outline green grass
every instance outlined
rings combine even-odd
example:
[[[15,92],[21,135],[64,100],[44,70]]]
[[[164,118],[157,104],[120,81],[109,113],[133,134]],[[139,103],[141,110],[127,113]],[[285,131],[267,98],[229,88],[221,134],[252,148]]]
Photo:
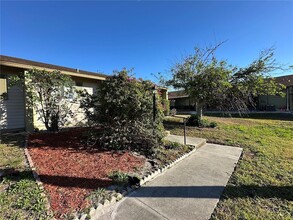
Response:
[[[210,142],[235,146],[243,147],[243,155],[236,167],[235,171],[231,177],[218,205],[213,214],[212,219],[293,219],[293,189],[292,185],[293,181],[293,121],[277,120],[250,119],[214,117],[204,117],[206,119],[217,122],[218,128],[204,128],[200,129],[192,127],[187,127],[187,135],[192,136],[205,138]],[[170,130],[172,134],[183,135],[183,127],[176,118],[173,122],[170,118],[165,123],[166,129]]]
[[[6,175],[0,183],[0,220],[13,219],[17,220],[28,219],[47,219],[51,218],[47,214],[44,201],[41,195],[41,192],[36,183],[33,177],[31,172],[28,167],[26,162],[24,152],[22,147],[24,142],[24,136],[20,135],[1,135],[0,152],[0,170],[5,170],[13,168],[17,173]]]
[[[23,149],[19,146],[23,146],[24,142],[24,136],[20,135],[11,135],[5,134],[7,135],[1,135],[0,140],[0,169],[11,168],[20,169],[24,169],[26,164],[25,163],[25,157]]]
[[[172,162],[180,156],[187,153],[192,150],[193,150],[194,147],[192,146],[185,145],[174,142],[167,141],[165,140],[162,146],[159,147],[155,149],[154,156],[154,158],[157,162],[159,167],[163,167],[163,166]]]

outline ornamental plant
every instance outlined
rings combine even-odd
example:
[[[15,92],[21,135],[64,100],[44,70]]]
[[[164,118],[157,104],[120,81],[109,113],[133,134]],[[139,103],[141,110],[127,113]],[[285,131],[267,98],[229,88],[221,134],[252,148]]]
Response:
[[[103,80],[95,95],[90,95],[85,93],[81,94],[84,98],[80,106],[85,110],[89,122],[92,127],[96,127],[103,128],[103,133],[98,136],[97,138],[101,144],[109,149],[123,150],[128,149],[136,150],[145,153],[151,153],[153,148],[159,145],[163,137],[164,131],[162,122],[163,120],[163,111],[161,99],[154,89],[155,85],[151,82],[140,79],[137,79],[129,75],[131,71],[124,69],[122,71],[114,72],[114,75],[109,77],[104,81]]]
[[[34,110],[38,117],[38,120],[41,120],[44,124],[47,130],[48,131],[55,132],[59,131],[60,127],[64,126],[73,116],[72,106],[74,102],[73,95],[75,91],[74,87],[74,83],[70,76],[63,74],[59,71],[55,70],[50,72],[45,70],[31,69],[26,71],[24,75],[11,76],[9,82],[10,80],[10,86],[17,84],[22,84],[23,88],[25,88],[26,94],[26,99],[28,107]]]

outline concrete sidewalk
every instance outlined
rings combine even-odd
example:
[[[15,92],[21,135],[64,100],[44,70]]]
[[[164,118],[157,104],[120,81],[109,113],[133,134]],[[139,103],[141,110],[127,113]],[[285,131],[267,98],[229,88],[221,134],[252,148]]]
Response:
[[[228,181],[241,154],[242,149],[234,147],[211,144],[206,144],[191,155],[153,180],[144,185],[139,189],[130,194],[125,198],[108,209],[106,213],[98,219],[103,220],[108,220],[112,219],[119,220],[134,220],[175,219],[184,220],[209,219]]]
[[[186,137],[186,144],[188,145],[192,145],[196,147],[197,148],[198,148],[204,145],[205,143],[206,145],[206,139],[193,137]],[[168,135],[165,139],[172,142],[177,142],[183,144],[184,144],[184,138],[183,136],[173,135]]]

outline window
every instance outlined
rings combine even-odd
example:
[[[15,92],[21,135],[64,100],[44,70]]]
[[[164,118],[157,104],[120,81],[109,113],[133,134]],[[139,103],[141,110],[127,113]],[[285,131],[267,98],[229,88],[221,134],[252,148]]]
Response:
[[[76,86],[81,86],[79,87],[83,86],[83,82],[79,81],[77,81],[76,84]]]

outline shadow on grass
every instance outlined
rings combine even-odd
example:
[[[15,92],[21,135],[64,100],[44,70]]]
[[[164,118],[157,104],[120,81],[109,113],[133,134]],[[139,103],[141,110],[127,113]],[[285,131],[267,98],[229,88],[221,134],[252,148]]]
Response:
[[[245,185],[239,186],[167,186],[144,186],[139,189],[133,193],[128,195],[128,197],[138,197],[161,198],[219,198],[223,192],[222,199],[233,198],[252,198],[256,197],[265,198],[274,198],[285,199],[293,202],[293,186],[267,186]],[[102,187],[107,187],[113,182],[109,179],[87,178],[80,177],[60,176],[40,175],[41,181],[46,184],[63,187],[74,187],[88,189],[96,189]],[[29,179],[33,179],[31,171],[23,171],[16,175],[11,175],[6,177],[7,179],[16,180],[22,179],[24,178]]]
[[[34,178],[32,172],[29,170],[22,171],[14,170],[13,168],[12,172],[10,169],[0,169],[0,172],[4,175],[1,177],[0,182],[0,184],[2,180],[1,179],[6,179],[12,181],[19,181],[25,179],[30,180],[34,180]]]
[[[229,118],[233,117],[233,118],[260,119],[276,120],[293,121],[293,113],[267,113],[269,112],[249,113],[240,115],[237,113],[226,114],[222,113],[210,113],[206,112],[205,114],[204,112],[204,116],[220,117]]]
[[[156,187],[146,186],[141,188],[136,192],[128,196],[131,197],[141,197],[162,198],[166,197],[173,198],[219,198],[224,190],[225,188],[225,193],[223,194],[223,198],[252,198],[256,197],[265,198],[274,198],[285,199],[291,201],[293,200],[293,186],[244,186],[226,186],[226,188],[223,186],[166,186]]]
[[[97,189],[100,187],[106,187],[110,185],[111,185],[112,181],[109,179],[88,178],[79,177],[61,176],[42,175],[38,175],[43,183],[46,184],[63,187],[74,187],[88,189]],[[6,175],[3,177],[5,178],[12,181],[19,181],[23,179],[34,180],[34,178],[31,171],[23,171],[15,173]]]
[[[18,147],[24,147],[25,137],[24,133],[2,133],[0,136],[0,144],[4,144],[13,146]]]
[[[248,197],[252,198],[256,197],[265,198],[274,198],[285,199],[291,201],[293,201],[293,186],[264,186],[246,185],[243,185],[239,186],[227,186],[223,194],[223,198],[244,198]]]
[[[293,121],[293,113],[291,112],[264,112],[266,111],[260,112],[253,112],[244,113],[240,114],[236,112],[229,112],[231,113],[223,112],[208,112],[208,111],[203,113],[204,116],[218,117],[231,118],[241,118],[260,119],[278,120]],[[188,110],[178,110],[177,115],[184,115],[191,114],[195,114],[195,112],[194,110],[190,110],[186,109]]]

